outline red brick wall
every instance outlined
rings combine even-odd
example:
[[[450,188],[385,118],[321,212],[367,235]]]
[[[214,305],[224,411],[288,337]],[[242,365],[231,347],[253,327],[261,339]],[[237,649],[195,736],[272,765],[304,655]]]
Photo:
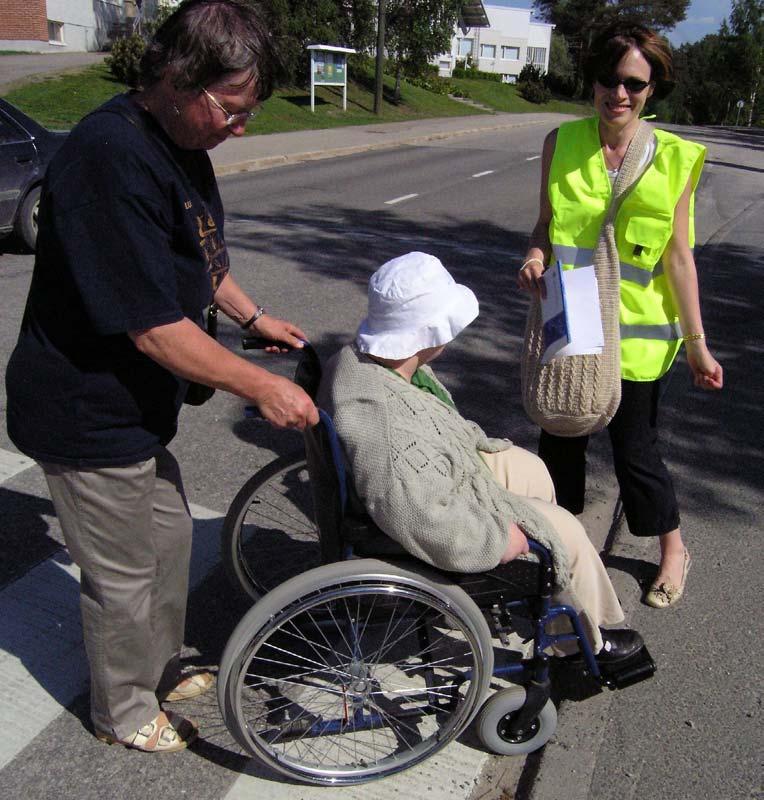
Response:
[[[46,4],[45,0],[0,0],[0,40],[31,40],[48,41],[48,34]]]

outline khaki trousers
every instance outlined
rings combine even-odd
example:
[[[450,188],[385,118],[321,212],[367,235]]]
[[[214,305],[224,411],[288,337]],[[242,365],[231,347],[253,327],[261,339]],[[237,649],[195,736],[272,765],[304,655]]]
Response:
[[[160,714],[157,693],[174,687],[180,679],[180,654],[184,633],[192,534],[192,523],[176,459],[164,448],[153,458],[128,466],[81,470],[53,464],[41,464],[71,557],[81,568],[80,600],[84,641],[91,672],[91,715],[96,731],[111,734],[122,740]]]
[[[547,518],[556,532],[568,555],[570,570],[570,585],[566,591],[554,596],[557,602],[568,604],[578,611],[586,634],[596,654],[603,645],[600,628],[622,622],[624,618],[621,607],[603,564],[580,522],[570,513],[556,504],[553,483],[545,464],[539,457],[519,447],[512,446],[508,449],[495,453],[480,453],[497,481],[509,491],[527,498],[538,512]],[[550,634],[570,630],[567,620],[559,617],[549,628]],[[577,651],[576,643],[563,643],[555,648],[561,655]]]

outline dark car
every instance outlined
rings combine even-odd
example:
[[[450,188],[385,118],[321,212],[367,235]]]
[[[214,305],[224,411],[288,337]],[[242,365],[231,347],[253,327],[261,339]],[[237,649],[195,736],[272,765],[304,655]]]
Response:
[[[37,216],[42,179],[49,162],[68,134],[48,130],[7,102],[0,98],[0,237],[15,231],[30,249],[34,249],[37,236]]]

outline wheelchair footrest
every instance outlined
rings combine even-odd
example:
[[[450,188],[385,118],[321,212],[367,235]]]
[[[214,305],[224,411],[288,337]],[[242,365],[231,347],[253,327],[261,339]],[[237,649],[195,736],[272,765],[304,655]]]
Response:
[[[645,645],[628,659],[612,666],[600,665],[601,679],[602,683],[612,689],[621,689],[653,676],[657,667]]]

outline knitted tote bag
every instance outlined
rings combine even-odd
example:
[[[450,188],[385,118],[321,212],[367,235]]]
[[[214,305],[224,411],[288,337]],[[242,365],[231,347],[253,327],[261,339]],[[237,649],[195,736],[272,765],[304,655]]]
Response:
[[[653,132],[649,124],[642,120],[629,146],[613,188],[612,199],[595,248],[594,263],[598,284],[605,345],[602,353],[556,357],[545,364],[540,363],[544,348],[540,300],[533,295],[527,318],[521,362],[521,389],[524,408],[529,417],[546,432],[565,437],[576,437],[596,432],[607,426],[619,406],[621,395],[619,312],[620,282],[619,257],[614,236],[614,220],[621,201],[641,175],[640,162]]]

